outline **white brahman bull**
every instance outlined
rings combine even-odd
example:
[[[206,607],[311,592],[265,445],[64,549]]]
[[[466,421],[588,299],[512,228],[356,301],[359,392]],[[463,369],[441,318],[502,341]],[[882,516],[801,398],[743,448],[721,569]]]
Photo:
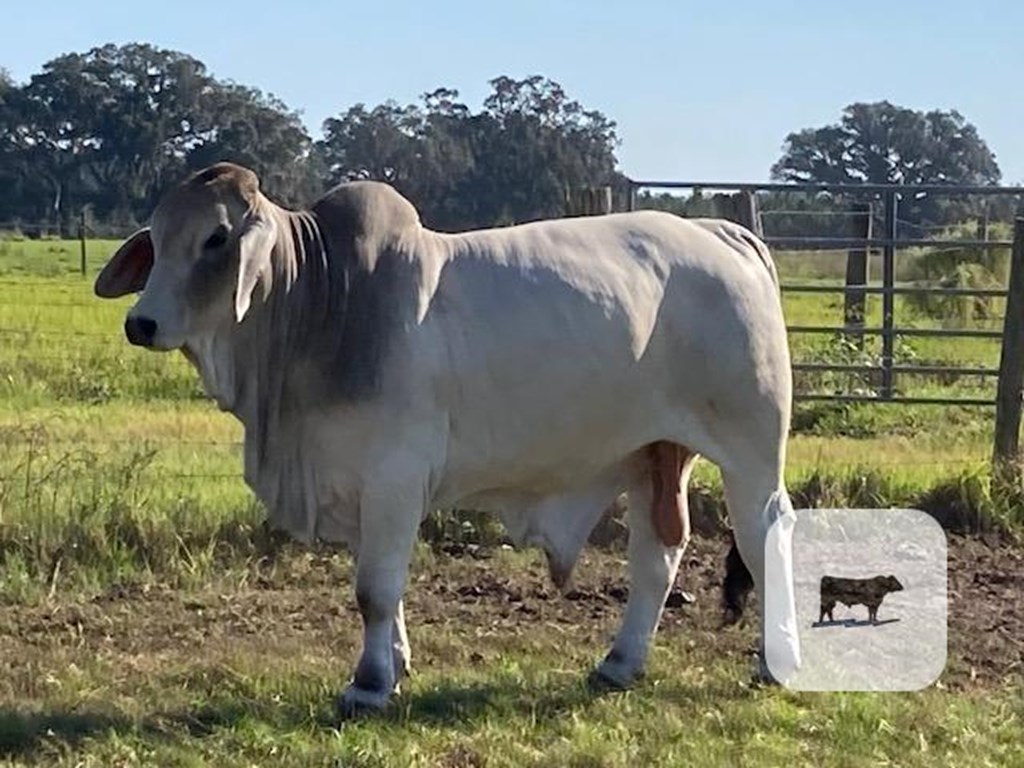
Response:
[[[254,172],[220,163],[192,176],[161,199],[149,227],[132,235],[115,253],[94,284],[101,298],[143,292],[124,322],[129,342],[155,350],[181,350],[196,367],[209,394],[245,427],[245,477],[278,525],[297,537],[345,542],[356,558],[356,596],[365,627],[362,655],[340,703],[343,714],[386,706],[410,660],[401,602],[418,527],[429,509],[459,507],[491,510],[501,516],[515,542],[543,547],[555,582],[564,586],[591,529],[618,493],[629,497],[629,595],[621,628],[594,678],[617,687],[630,686],[641,672],[690,531],[685,486],[696,457],[703,454],[721,468],[736,542],[762,600],[778,600],[787,619],[761,631],[775,650],[771,673],[782,678],[800,665],[787,535],[782,536],[777,566],[765,554],[766,531],[778,519],[788,534],[795,518],[782,482],[791,397],[790,361],[775,271],[766,248],[748,230],[723,220],[688,220],[652,211],[550,221],[458,234],[439,234],[422,226],[414,206],[387,185],[367,181],[340,185],[304,213],[282,209],[262,194]]]

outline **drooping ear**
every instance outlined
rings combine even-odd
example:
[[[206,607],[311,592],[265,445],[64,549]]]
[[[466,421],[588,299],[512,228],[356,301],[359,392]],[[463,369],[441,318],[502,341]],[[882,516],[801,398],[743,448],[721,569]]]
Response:
[[[236,321],[240,323],[244,318],[250,306],[253,292],[257,284],[268,275],[271,265],[271,256],[277,237],[277,227],[272,218],[259,212],[252,212],[244,225],[239,240],[239,262],[238,277],[235,295],[235,307]]]
[[[146,227],[135,232],[121,245],[101,271],[94,282],[94,293],[101,298],[117,298],[126,294],[139,292],[144,289],[153,265],[154,255],[150,229]]]

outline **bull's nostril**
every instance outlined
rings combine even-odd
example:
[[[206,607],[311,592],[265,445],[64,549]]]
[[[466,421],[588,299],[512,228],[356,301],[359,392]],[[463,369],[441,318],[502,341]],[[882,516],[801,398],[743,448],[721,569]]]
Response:
[[[146,347],[152,346],[157,329],[157,322],[147,317],[135,316],[130,316],[126,318],[124,326],[127,339],[131,344]]]

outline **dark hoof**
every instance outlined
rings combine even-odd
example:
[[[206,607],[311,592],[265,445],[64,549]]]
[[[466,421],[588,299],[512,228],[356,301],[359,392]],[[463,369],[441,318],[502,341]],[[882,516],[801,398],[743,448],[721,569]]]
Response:
[[[739,623],[743,617],[742,610],[727,607],[723,611],[722,620],[719,628],[724,628],[733,626]]]
[[[628,691],[644,679],[645,673],[643,669],[636,671],[625,664],[622,657],[613,649],[605,659],[592,670],[587,678],[587,686],[594,692]]]
[[[771,688],[780,687],[781,683],[773,676],[767,664],[760,654],[755,654],[755,668],[751,676],[751,687],[758,688]]]
[[[335,706],[338,717],[343,721],[356,720],[383,714],[392,706],[393,697],[385,694],[360,689],[350,685],[337,699]]]
[[[624,692],[630,690],[632,686],[624,684],[606,675],[598,668],[591,671],[586,679],[586,686],[589,691],[595,694],[600,694],[618,692]]]

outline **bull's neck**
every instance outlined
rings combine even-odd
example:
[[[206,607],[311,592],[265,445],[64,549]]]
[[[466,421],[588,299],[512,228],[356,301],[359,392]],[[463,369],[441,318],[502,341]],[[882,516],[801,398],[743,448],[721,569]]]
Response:
[[[291,423],[296,409],[305,400],[302,355],[307,340],[302,335],[310,305],[317,305],[312,295],[323,281],[325,265],[323,238],[313,214],[293,212],[273,205],[269,211],[277,223],[277,240],[272,253],[270,275],[265,276],[270,289],[266,296],[254,300],[244,320],[224,329],[212,338],[218,359],[227,361],[222,379],[225,405],[245,426],[247,472],[251,461],[259,468],[263,466],[273,448],[295,425]]]
[[[302,488],[296,486],[295,478],[300,467],[301,430],[294,419],[296,412],[289,404],[288,363],[266,334],[264,323],[255,322],[259,315],[253,314],[254,321],[220,330],[186,353],[200,373],[206,390],[222,410],[232,413],[244,426],[244,479],[271,512],[283,510],[287,499],[299,496],[299,508],[303,503]],[[302,535],[310,535],[310,531],[298,531]]]
[[[238,393],[235,388],[237,380],[234,357],[230,352],[229,330],[221,330],[198,338],[190,339],[182,349],[183,354],[199,373],[205,393],[216,402],[220,410],[230,412],[241,418]]]

